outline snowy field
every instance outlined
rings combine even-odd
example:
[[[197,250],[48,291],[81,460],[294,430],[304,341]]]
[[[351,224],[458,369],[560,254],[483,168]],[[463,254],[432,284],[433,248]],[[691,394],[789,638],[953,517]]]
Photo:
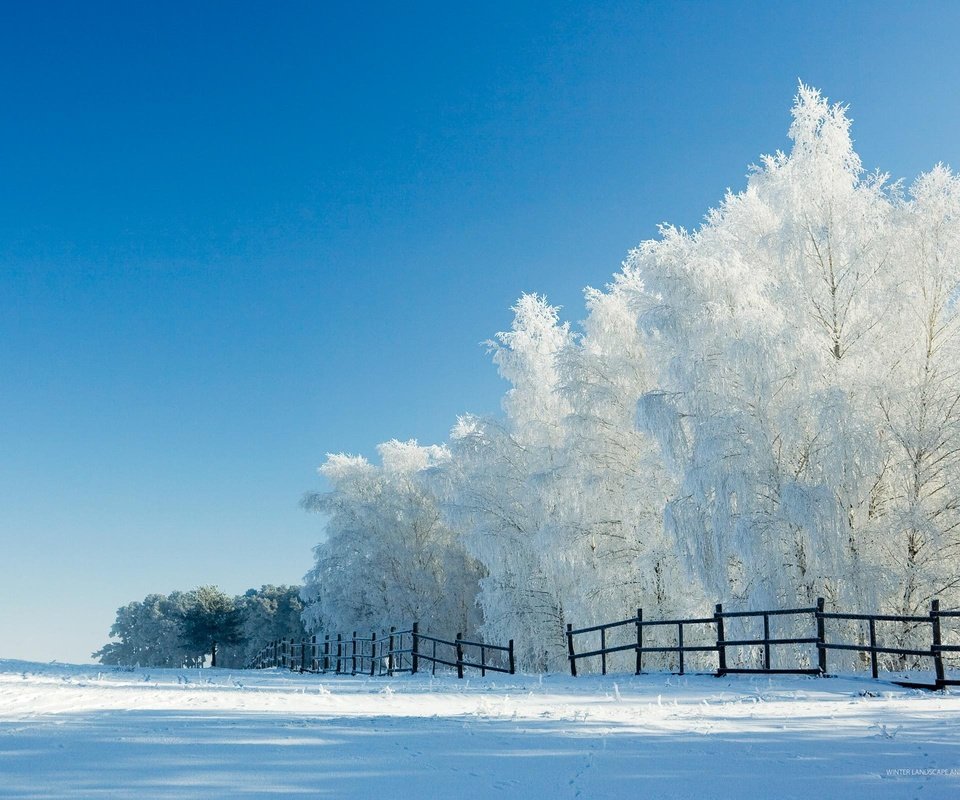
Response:
[[[532,798],[947,798],[960,797],[960,693],[942,695],[861,679],[641,676],[571,677],[503,676],[463,680],[425,676],[380,679],[302,675],[276,671],[134,670],[0,660],[0,796],[23,798],[214,798],[294,795],[345,798],[466,798],[498,796]]]

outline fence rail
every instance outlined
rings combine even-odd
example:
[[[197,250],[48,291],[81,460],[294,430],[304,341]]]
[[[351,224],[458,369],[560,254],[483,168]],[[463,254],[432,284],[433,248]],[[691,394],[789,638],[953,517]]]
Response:
[[[823,597],[812,607],[764,610],[726,611],[718,602],[712,617],[656,620],[644,619],[642,608],[632,618],[578,628],[566,625],[567,656],[572,677],[578,676],[577,661],[599,657],[601,673],[607,675],[608,655],[633,651],[636,655],[635,674],[643,673],[643,654],[654,653],[675,655],[679,674],[685,674],[685,653],[716,653],[715,675],[738,674],[789,674],[828,675],[828,651],[850,651],[869,659],[872,677],[879,678],[879,654],[897,656],[903,664],[908,658],[932,660],[936,680],[933,684],[893,681],[905,686],[939,689],[960,684],[960,677],[946,675],[944,654],[960,653],[960,645],[944,644],[942,640],[942,620],[960,618],[960,610],[941,611],[939,600],[932,600],[929,615],[862,614],[825,610]],[[884,644],[878,637],[877,623],[898,623],[913,632],[919,627],[930,625],[929,646],[917,647]],[[843,622],[864,622],[868,624],[866,635],[861,632],[861,641],[850,641],[842,636],[827,639],[827,620]],[[762,635],[726,637],[725,625],[728,621],[754,619],[762,620]],[[760,659],[760,666],[729,666],[728,648],[757,648]],[[793,617],[795,627],[809,626],[810,635],[771,635],[771,618]],[[661,626],[675,627],[674,644],[650,646],[644,642],[644,630]],[[628,643],[608,644],[608,632],[630,627],[635,628],[635,640]],[[793,664],[774,666],[772,654],[787,647],[793,648]],[[600,634],[589,649],[577,651],[578,637]],[[701,638],[699,644],[690,644],[689,628],[697,629]],[[802,645],[810,649],[801,657],[796,649]]]
[[[255,669],[278,668],[301,672],[380,676],[419,672],[421,662],[430,663],[431,674],[436,674],[437,664],[455,669],[462,680],[466,669],[477,669],[484,677],[488,671],[515,674],[514,640],[510,639],[506,646],[464,639],[460,632],[451,640],[420,632],[418,623],[414,622],[410,628],[401,630],[391,627],[388,632],[379,635],[375,631],[366,636],[353,632],[348,638],[343,634],[325,635],[321,642],[316,636],[298,641],[283,639],[270,642],[260,650],[250,666]]]

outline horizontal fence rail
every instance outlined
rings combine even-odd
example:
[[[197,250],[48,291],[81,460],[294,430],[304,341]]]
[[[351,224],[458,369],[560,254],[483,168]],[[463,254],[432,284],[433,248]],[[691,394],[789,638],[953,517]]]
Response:
[[[325,635],[321,642],[316,636],[298,641],[282,639],[268,643],[260,650],[251,665],[254,669],[277,668],[300,672],[379,676],[407,673],[415,674],[420,671],[421,661],[430,664],[431,674],[436,674],[437,664],[457,670],[457,677],[463,679],[465,670],[476,669],[484,676],[489,672],[515,674],[514,640],[510,639],[506,646],[464,639],[459,632],[453,640],[419,632],[419,624],[414,622],[409,629],[398,630],[392,626],[387,633],[371,632],[368,637],[354,632],[348,637],[343,634]]]
[[[943,644],[942,621],[960,619],[960,611],[941,611],[939,600],[933,599],[928,615],[865,614],[825,611],[823,598],[818,598],[816,606],[786,609],[727,611],[718,602],[712,617],[646,620],[640,608],[635,617],[581,628],[566,625],[567,656],[572,677],[578,674],[577,661],[599,658],[601,674],[607,674],[609,655],[635,652],[635,675],[643,673],[643,655],[653,653],[669,655],[677,666],[676,674],[685,674],[687,653],[710,653],[715,655],[715,675],[740,674],[788,674],[827,675],[829,651],[850,651],[869,661],[872,677],[877,679],[881,668],[878,655],[896,656],[901,670],[907,664],[930,660],[936,680],[933,684],[893,681],[906,686],[934,689],[960,685],[960,678],[946,675],[944,654],[960,654],[960,644]],[[878,636],[878,625],[900,625],[902,638],[909,636],[915,639],[920,629],[929,625],[928,646],[909,647],[902,643],[888,644]],[[729,665],[729,651],[732,647],[759,656],[759,664],[753,666]],[[652,647],[645,638],[645,631],[663,627],[672,633],[672,643]],[[755,621],[763,626],[753,634],[727,636],[728,624],[749,625]],[[771,621],[785,621],[802,635],[774,635]],[[828,637],[827,621],[836,621],[847,625],[847,630]],[[857,635],[850,633],[850,623],[862,626]],[[592,637],[584,650],[583,636]],[[698,641],[691,645],[691,630]],[[622,641],[625,633],[630,633],[630,641]],[[621,640],[610,644],[611,635]],[[781,656],[775,664],[774,653]]]

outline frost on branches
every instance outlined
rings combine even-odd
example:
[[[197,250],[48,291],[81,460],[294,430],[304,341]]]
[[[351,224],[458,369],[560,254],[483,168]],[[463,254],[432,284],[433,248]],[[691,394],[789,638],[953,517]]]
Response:
[[[921,613],[934,595],[953,606],[960,602],[960,343],[956,310],[960,277],[960,180],[940,164],[907,189],[880,173],[865,173],[852,144],[847,110],[801,84],[793,110],[792,150],[763,158],[740,193],[729,193],[695,233],[664,225],[660,238],[637,246],[605,291],[586,290],[587,317],[575,332],[541,296],[526,295],[516,304],[513,328],[490,344],[495,364],[510,383],[502,417],[458,419],[447,446],[428,448],[392,442],[381,446],[382,467],[345,455],[330,456],[321,471],[333,490],[306,503],[328,514],[328,534],[303,592],[313,627],[366,628],[416,616],[438,632],[475,630],[492,641],[516,638],[522,668],[551,669],[563,666],[563,622],[586,624],[632,615],[638,606],[651,616],[701,611],[717,600],[759,608],[808,604],[819,594],[845,609]]]

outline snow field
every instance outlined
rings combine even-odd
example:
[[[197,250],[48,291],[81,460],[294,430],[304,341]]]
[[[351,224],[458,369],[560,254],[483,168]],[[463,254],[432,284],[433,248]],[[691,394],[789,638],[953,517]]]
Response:
[[[935,694],[862,679],[767,678],[690,676],[518,676],[463,680],[425,676],[380,679],[302,675],[276,671],[114,669],[0,660],[0,798],[151,798],[307,796],[348,798],[395,797],[655,798],[808,797],[948,798],[960,796],[960,696]]]

